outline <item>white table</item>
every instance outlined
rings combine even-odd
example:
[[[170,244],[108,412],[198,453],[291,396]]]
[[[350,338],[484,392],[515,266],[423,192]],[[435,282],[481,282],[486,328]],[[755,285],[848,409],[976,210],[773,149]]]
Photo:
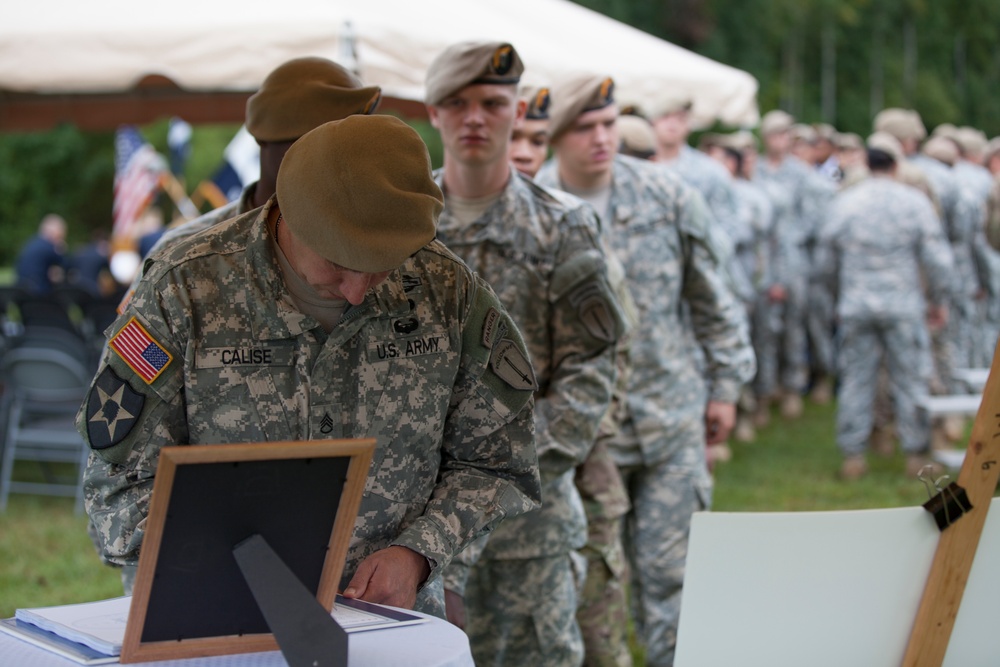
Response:
[[[428,623],[389,629],[350,633],[349,638],[349,667],[474,667],[467,636],[462,630],[444,620],[428,616]],[[7,667],[74,667],[77,663],[0,632],[0,665]],[[280,651],[179,660],[138,663],[158,667],[286,667],[286,663]]]

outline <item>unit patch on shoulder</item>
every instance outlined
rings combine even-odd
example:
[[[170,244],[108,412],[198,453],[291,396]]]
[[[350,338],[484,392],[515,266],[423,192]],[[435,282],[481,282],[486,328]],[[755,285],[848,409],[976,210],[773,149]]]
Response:
[[[490,355],[490,365],[496,375],[514,389],[535,391],[538,387],[534,373],[530,363],[515,342],[510,339],[502,339],[497,342]]]
[[[606,300],[600,297],[593,297],[582,302],[578,308],[578,316],[587,330],[594,338],[610,343],[616,341],[615,323]]]
[[[90,447],[95,450],[103,450],[114,446],[125,438],[136,424],[145,402],[145,396],[133,390],[126,381],[119,376],[107,365],[96,379],[87,397],[86,423]]]
[[[172,362],[172,357],[146,330],[133,316],[109,342],[109,347],[113,350],[148,384],[152,383],[166,368]]]
[[[616,324],[611,310],[612,306],[608,303],[607,299],[596,283],[589,283],[577,289],[569,296],[570,302],[577,310],[577,315],[586,329],[594,338],[607,342],[614,342],[616,338]]]
[[[488,348],[492,348],[497,341],[505,337],[507,331],[507,327],[503,320],[500,311],[492,307],[487,312],[484,321],[482,333],[482,344]]]

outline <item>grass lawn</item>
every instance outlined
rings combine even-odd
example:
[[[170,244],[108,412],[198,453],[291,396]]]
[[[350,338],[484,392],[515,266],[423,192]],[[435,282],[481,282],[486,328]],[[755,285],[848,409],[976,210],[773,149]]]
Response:
[[[927,500],[927,491],[919,480],[904,478],[902,455],[887,459],[870,458],[871,472],[861,481],[846,484],[837,478],[840,460],[833,438],[834,407],[807,405],[803,418],[793,422],[774,421],[752,444],[733,444],[733,459],[716,467],[715,509],[719,511],[810,511],[875,508],[919,505]],[[16,495],[11,497],[7,511],[0,516],[0,618],[12,616],[16,608],[43,606],[102,599],[122,594],[117,572],[100,564],[87,534],[85,517],[73,514],[72,500]]]

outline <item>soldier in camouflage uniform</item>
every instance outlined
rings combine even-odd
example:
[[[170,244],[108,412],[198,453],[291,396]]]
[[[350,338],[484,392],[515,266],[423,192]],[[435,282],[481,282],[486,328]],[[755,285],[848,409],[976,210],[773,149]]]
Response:
[[[599,75],[566,79],[553,87],[552,132],[556,161],[542,168],[538,181],[563,188],[591,202],[602,216],[605,239],[625,267],[627,283],[636,305],[640,324],[631,342],[631,370],[619,434],[609,444],[629,492],[632,508],[626,519],[626,551],[629,558],[637,633],[646,648],[647,666],[672,665],[691,514],[710,505],[712,484],[705,462],[706,443],[724,442],[735,421],[735,406],[741,386],[755,371],[745,313],[726,283],[708,225],[710,217],[702,198],[693,189],[655,164],[617,155],[616,107],[611,96],[613,80]],[[696,344],[703,352],[700,358],[692,351]],[[682,306],[687,305],[689,317],[682,316]]]
[[[766,113],[760,125],[765,149],[765,159],[759,161],[755,173],[755,182],[763,187],[771,199],[774,210],[775,251],[771,258],[774,264],[774,279],[766,301],[761,304],[766,319],[780,323],[777,327],[762,330],[762,336],[778,328],[778,342],[766,347],[777,350],[778,358],[760,358],[756,384],[758,403],[757,426],[766,425],[770,400],[780,399],[781,415],[791,418],[801,415],[803,394],[808,382],[806,307],[809,272],[807,246],[810,234],[806,213],[805,184],[810,171],[803,162],[790,154],[790,132],[794,119],[785,112],[776,110]]]
[[[246,110],[246,129],[260,146],[260,179],[244,187],[240,197],[236,200],[165,232],[149,252],[150,258],[176,242],[228,219],[262,206],[274,193],[278,169],[285,153],[296,139],[323,123],[341,119],[353,114],[371,114],[377,107],[381,94],[379,86],[366,86],[345,68],[327,59],[316,57],[304,57],[287,61],[268,74],[258,91],[248,99]]]
[[[702,194],[715,220],[722,225],[730,225],[729,221],[736,216],[736,203],[730,181],[721,166],[704,153],[689,146],[691,98],[675,91],[666,90],[649,104],[649,118],[657,139],[657,147],[654,161],[670,170]]]
[[[951,247],[957,284],[951,292],[951,301],[948,305],[949,316],[945,335],[947,347],[945,357],[940,360],[942,378],[949,393],[957,391],[950,373],[955,366],[965,366],[970,355],[972,335],[971,322],[975,312],[976,276],[972,263],[974,230],[979,222],[967,199],[962,196],[961,189],[948,165],[919,151],[920,143],[926,136],[926,130],[917,111],[889,107],[876,114],[873,125],[876,132],[883,131],[895,137],[901,143],[908,163],[924,173],[940,206],[940,220]]]
[[[772,312],[762,306],[773,280],[771,257],[774,243],[773,228],[773,209],[770,199],[762,188],[752,180],[757,156],[756,140],[748,133],[739,133],[721,137],[718,156],[733,178],[733,188],[737,202],[738,220],[743,231],[733,236],[743,241],[736,241],[735,256],[742,265],[742,272],[749,280],[750,299],[745,302],[751,327],[751,338],[757,359],[763,356],[776,357],[776,349],[767,349],[765,345],[775,345],[777,341],[776,330],[765,335],[760,331],[773,324],[765,318]],[[756,436],[752,417],[756,409],[757,402],[752,383],[748,383],[741,392],[734,435],[737,441],[752,442]]]
[[[444,167],[435,177],[445,195],[445,208],[438,225],[437,237],[491,285],[524,335],[538,382],[535,393],[536,439],[543,489],[542,508],[506,522],[475,548],[464,551],[446,573],[449,613],[453,604],[465,603],[465,626],[477,665],[580,665],[584,649],[576,616],[577,601],[573,554],[585,544],[587,525],[579,494],[574,485],[574,469],[587,458],[596,438],[598,425],[608,409],[614,377],[615,343],[624,329],[621,313],[608,280],[607,267],[599,237],[599,223],[593,211],[581,201],[540,187],[512,168],[508,157],[513,124],[524,117],[526,106],[517,96],[517,82],[524,66],[512,45],[498,42],[466,42],[449,47],[429,65],[426,82],[426,101],[431,124],[440,131],[445,150]]]
[[[541,495],[533,438],[532,393],[535,382],[520,333],[491,289],[433,237],[443,198],[432,178],[426,146],[412,129],[390,116],[354,116],[318,127],[294,145],[283,160],[274,196],[262,207],[178,243],[149,268],[130,303],[111,329],[114,334],[76,424],[92,451],[85,474],[86,508],[100,538],[101,557],[108,563],[133,569],[138,560],[160,448],[169,445],[371,437],[377,441],[341,583],[346,596],[444,614],[442,588],[428,585],[465,545],[506,518],[537,507]]]
[[[884,354],[893,394],[897,431],[907,458],[907,473],[914,476],[927,461],[925,456],[930,444],[929,426],[918,408],[927,391],[930,350],[926,319],[946,319],[952,266],[947,244],[930,202],[923,195],[893,179],[896,161],[890,153],[869,147],[868,162],[872,177],[838,195],[818,247],[817,269],[836,299],[840,330],[837,442],[845,458],[840,474],[846,479],[857,479],[866,473],[865,449],[871,432],[877,372]],[[931,305],[925,301],[921,280],[926,280]]]
[[[629,332],[618,338],[616,353],[616,377],[611,406],[599,425],[597,440],[588,456],[575,470],[575,484],[583,502],[587,523],[587,542],[578,552],[586,561],[585,584],[578,597],[577,620],[584,640],[584,667],[631,667],[632,659],[627,639],[628,613],[625,590],[627,585],[624,549],[622,541],[622,521],[630,506],[624,484],[606,443],[617,435],[621,411],[624,407],[629,371]],[[526,121],[515,124],[510,154],[512,163],[525,177],[534,178],[547,156],[549,144],[549,107],[551,100],[548,88],[521,90],[521,96],[527,102]],[[625,283],[624,269],[614,254],[605,256],[609,266],[609,280],[622,307],[630,330],[638,325],[635,307]],[[632,147],[638,151],[651,153],[656,141],[647,121],[637,116],[624,116],[639,123],[638,141]],[[623,151],[627,142],[623,135],[622,142]]]

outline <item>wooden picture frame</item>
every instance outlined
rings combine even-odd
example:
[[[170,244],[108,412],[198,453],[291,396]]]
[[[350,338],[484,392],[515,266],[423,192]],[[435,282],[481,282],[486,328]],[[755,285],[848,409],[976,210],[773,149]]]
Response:
[[[120,659],[124,663],[275,650],[279,649],[231,552],[236,545],[252,535],[261,535],[327,611],[332,610],[375,446],[374,438],[263,443],[164,447],[161,451]]]

